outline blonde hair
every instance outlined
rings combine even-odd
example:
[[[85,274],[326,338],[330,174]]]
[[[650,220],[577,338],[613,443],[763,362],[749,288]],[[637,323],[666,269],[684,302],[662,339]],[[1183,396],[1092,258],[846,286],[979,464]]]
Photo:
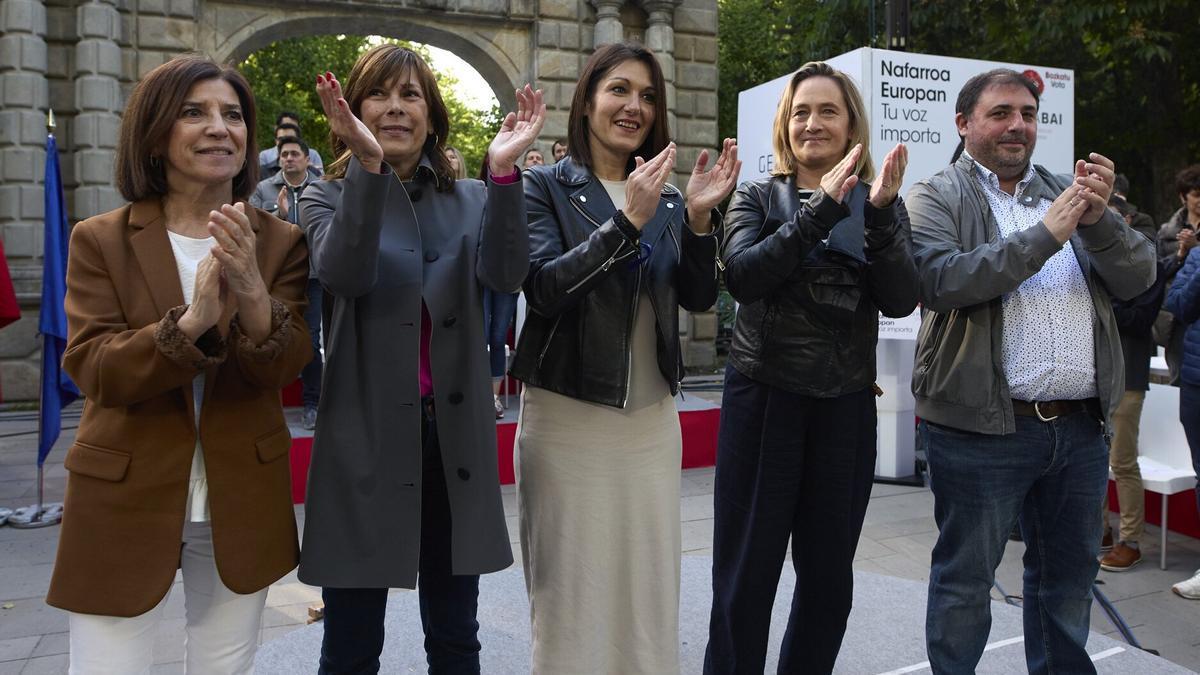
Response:
[[[870,181],[874,176],[874,168],[870,153],[870,130],[864,102],[853,80],[843,72],[835,69],[824,62],[810,62],[803,65],[790,79],[780,99],[772,130],[774,161],[772,175],[781,176],[795,175],[797,166],[797,159],[791,148],[789,133],[792,101],[801,82],[811,77],[826,77],[832,79],[840,88],[850,116],[850,135],[844,153],[857,144],[862,144],[863,151],[855,168],[855,173],[863,181]]]
[[[458,168],[455,177],[457,179],[466,179],[468,175],[467,169],[465,164],[465,160],[461,152],[455,147],[447,145],[444,151],[447,154],[452,154],[457,158]]]

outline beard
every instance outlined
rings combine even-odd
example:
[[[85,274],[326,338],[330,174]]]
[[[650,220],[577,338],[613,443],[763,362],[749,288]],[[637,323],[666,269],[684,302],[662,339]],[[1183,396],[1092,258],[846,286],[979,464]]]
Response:
[[[1035,143],[1026,141],[1025,137],[1004,136],[994,141],[986,142],[977,147],[967,147],[973,158],[1001,178],[1006,179],[1021,178],[1028,167]],[[1011,142],[1024,143],[1021,152],[1015,152],[1001,148],[1001,144]]]

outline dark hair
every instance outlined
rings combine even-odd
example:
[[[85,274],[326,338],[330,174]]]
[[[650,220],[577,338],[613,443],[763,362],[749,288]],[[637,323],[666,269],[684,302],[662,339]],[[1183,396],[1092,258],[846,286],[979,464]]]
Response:
[[[283,145],[290,144],[294,144],[299,146],[303,155],[306,157],[309,155],[309,146],[298,136],[286,136],[276,141],[276,147],[281,153]]]
[[[452,191],[456,176],[445,153],[445,145],[449,132],[449,117],[434,75],[427,63],[412,50],[388,42],[373,48],[360,56],[352,68],[343,88],[343,93],[352,114],[361,119],[361,106],[368,93],[374,88],[385,88],[407,73],[414,73],[423,93],[433,134],[427,137],[422,150],[430,162],[437,178],[435,189],[439,191]],[[343,178],[352,155],[347,145],[331,131],[330,143],[335,159],[326,169],[325,178],[330,179]]]
[[[184,53],[151,70],[135,85],[122,116],[114,170],[116,187],[127,201],[138,201],[167,194],[168,190],[164,162],[158,154],[167,143],[189,91],[196,84],[206,80],[219,79],[229,84],[234,90],[241,106],[246,131],[244,164],[240,172],[233,178],[232,194],[235,199],[246,199],[253,191],[258,181],[257,147],[255,142],[256,114],[255,101],[250,85],[238,71],[230,67],[224,67],[201,55]]]
[[[1185,168],[1178,173],[1175,180],[1177,193],[1182,197],[1194,190],[1200,189],[1200,164],[1196,164]]]
[[[1003,68],[998,68],[976,75],[969,79],[963,86],[958,95],[955,108],[955,112],[969,117],[974,110],[983,92],[990,87],[1001,86],[1020,86],[1028,90],[1035,100],[1035,105],[1040,105],[1040,97],[1037,85],[1030,79],[1014,70]]]
[[[288,130],[294,132],[292,135],[299,137],[303,135],[298,125],[290,123],[283,123],[281,124],[277,124],[274,131],[277,135],[280,130]]]
[[[594,51],[588,60],[577,82],[571,105],[568,122],[568,154],[579,164],[591,169],[590,134],[585,110],[591,101],[602,78],[611,70],[625,61],[636,60],[646,64],[651,76],[651,83],[657,93],[654,104],[655,114],[654,123],[643,144],[632,153],[626,171],[632,170],[635,156],[640,156],[647,160],[655,156],[667,146],[670,140],[667,104],[667,90],[662,70],[654,54],[645,47],[639,44],[625,42],[604,45]]]
[[[297,113],[290,111],[285,110],[280,112],[277,116],[275,122],[277,127],[281,124],[283,119],[288,118],[293,119],[299,121],[300,117]]]
[[[552,152],[555,147],[560,146],[566,148],[568,145],[567,139],[562,138],[555,140],[552,144]]]
[[[1128,194],[1130,187],[1130,182],[1126,175],[1122,174],[1116,174],[1114,178],[1113,191],[1124,195]]]

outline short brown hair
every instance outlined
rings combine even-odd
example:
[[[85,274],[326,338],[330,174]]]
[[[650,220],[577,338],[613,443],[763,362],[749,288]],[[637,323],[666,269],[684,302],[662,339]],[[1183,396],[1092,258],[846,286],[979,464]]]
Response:
[[[135,86],[122,117],[115,166],[115,180],[117,188],[125,199],[132,202],[167,194],[168,190],[163,158],[159,154],[167,141],[189,91],[198,82],[213,79],[223,80],[233,88],[239,100],[246,129],[244,166],[233,180],[232,194],[235,199],[247,199],[258,183],[258,153],[255,139],[256,111],[254,96],[246,79],[232,67],[222,66],[203,56],[195,54],[183,54],[151,70]]]
[[[1193,190],[1200,189],[1200,164],[1196,164],[1185,168],[1176,175],[1176,190],[1181,197],[1185,197]]]
[[[438,178],[435,189],[439,191],[452,191],[456,177],[445,154],[445,146],[449,130],[448,113],[433,72],[421,56],[409,49],[390,43],[384,43],[373,48],[358,58],[346,80],[343,93],[352,114],[361,119],[361,106],[368,93],[374,88],[385,88],[407,73],[413,72],[423,92],[434,134],[425,140],[423,151],[431,163]],[[335,159],[326,169],[325,179],[344,178],[352,154],[347,145],[331,131],[330,142]]]
[[[810,62],[805,64],[791,77],[779,101],[772,134],[774,157],[773,175],[784,176],[796,174],[797,159],[790,146],[789,126],[791,115],[792,101],[801,82],[811,77],[824,77],[832,79],[838,86],[844,98],[850,119],[850,130],[847,147],[841,152],[846,153],[856,144],[862,144],[863,150],[854,171],[862,181],[870,181],[874,176],[874,168],[870,153],[870,128],[865,105],[855,84],[849,76],[823,62]]]
[[[591,168],[590,135],[586,114],[586,109],[596,91],[601,79],[616,66],[628,60],[636,60],[645,64],[650,71],[652,84],[657,93],[654,104],[655,114],[654,123],[643,144],[632,153],[626,171],[631,171],[634,165],[633,156],[641,156],[647,161],[663,150],[670,140],[665,80],[660,66],[652,51],[639,44],[623,42],[605,45],[595,50],[585,65],[577,83],[571,105],[568,123],[568,155],[580,165]]]

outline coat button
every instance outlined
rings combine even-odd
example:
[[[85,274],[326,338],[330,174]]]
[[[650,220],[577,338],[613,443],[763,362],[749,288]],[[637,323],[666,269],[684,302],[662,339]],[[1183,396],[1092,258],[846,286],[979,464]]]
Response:
[[[413,190],[410,194],[410,198],[412,202],[419,202],[421,199],[423,194],[420,188]]]
[[[427,262],[433,262],[437,260],[439,256],[438,251],[431,249],[426,251],[425,250],[424,259]]]
[[[443,320],[443,326],[447,328],[452,327],[456,322],[456,316],[449,316]]]
[[[457,469],[457,475],[461,480],[466,481],[470,479],[470,472],[466,469],[461,467]]]
[[[448,400],[450,403],[455,405],[460,404],[463,400],[463,396],[460,392],[455,392],[449,395]]]

